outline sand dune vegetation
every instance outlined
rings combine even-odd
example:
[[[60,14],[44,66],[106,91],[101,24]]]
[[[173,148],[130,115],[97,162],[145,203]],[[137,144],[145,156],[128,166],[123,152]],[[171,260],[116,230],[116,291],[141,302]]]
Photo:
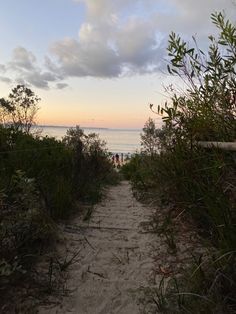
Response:
[[[39,257],[52,249],[59,233],[58,222],[67,219],[73,214],[83,214],[82,210],[86,204],[88,208],[101,199],[103,187],[108,184],[117,182],[117,176],[113,169],[105,144],[96,134],[85,135],[82,129],[78,127],[68,130],[67,134],[61,141],[51,137],[41,137],[40,132],[32,133],[31,128],[35,121],[35,117],[38,107],[39,98],[28,88],[19,84],[10,94],[8,99],[0,99],[0,112],[1,116],[0,137],[0,219],[1,226],[0,233],[0,279],[1,295],[0,308],[6,313],[17,311],[17,297],[20,291],[24,291],[24,300],[28,297],[27,287],[43,284],[43,290],[47,290],[48,282],[40,283],[42,275],[36,273],[35,264]],[[15,304],[10,301],[14,294]]]
[[[142,153],[133,157],[130,163],[123,167],[123,172],[127,178],[131,180],[133,187],[140,198],[159,203],[163,208],[170,207],[169,211],[165,218],[164,222],[154,215],[154,223],[157,233],[166,235],[169,246],[178,251],[178,242],[175,238],[174,227],[180,218],[200,235],[207,250],[204,254],[193,255],[192,265],[186,274],[182,273],[180,278],[172,277],[172,285],[169,281],[170,291],[157,290],[157,309],[165,313],[236,313],[236,268],[235,260],[236,222],[235,217],[236,174],[234,145],[236,137],[236,75],[235,71],[236,59],[236,27],[220,13],[216,13],[211,16],[213,24],[218,28],[218,37],[209,36],[210,45],[207,53],[202,52],[195,39],[193,48],[173,32],[170,36],[168,50],[170,61],[168,68],[169,73],[178,76],[184,81],[186,89],[181,92],[173,86],[169,89],[171,100],[164,107],[151,105],[152,110],[163,117],[163,129],[157,129],[153,120],[147,121],[142,133]],[[221,142],[231,142],[231,150],[223,149],[225,145],[199,145],[200,141]],[[172,308],[174,303],[176,307]]]

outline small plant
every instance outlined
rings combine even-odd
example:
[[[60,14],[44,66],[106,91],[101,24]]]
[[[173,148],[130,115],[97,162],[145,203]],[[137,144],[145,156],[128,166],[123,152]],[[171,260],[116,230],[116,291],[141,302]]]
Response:
[[[61,271],[65,271],[72,265],[78,261],[76,259],[79,255],[81,250],[80,250],[77,252],[73,253],[71,257],[70,258],[67,251],[67,253],[63,261],[59,261],[61,260],[57,259],[56,262],[59,266],[60,270]]]
[[[164,232],[164,233],[166,240],[166,244],[168,245],[169,249],[169,251],[173,254],[175,254],[177,252],[177,248],[175,240],[173,231],[172,229],[168,229],[168,230]]]
[[[156,309],[161,313],[168,313],[168,301],[167,297],[166,288],[165,278],[164,276],[161,280],[157,289],[155,289],[154,295],[152,298],[153,303],[156,305]]]

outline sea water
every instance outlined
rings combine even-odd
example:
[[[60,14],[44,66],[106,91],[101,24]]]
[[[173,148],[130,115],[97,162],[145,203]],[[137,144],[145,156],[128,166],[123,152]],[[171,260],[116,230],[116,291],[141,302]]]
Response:
[[[122,129],[100,128],[86,128],[80,127],[84,130],[85,134],[93,133],[97,133],[101,139],[106,141],[108,150],[114,154],[117,153],[122,154],[120,153],[128,154],[128,153],[132,154],[139,150],[140,150],[140,137],[141,129]],[[65,136],[67,131],[69,127],[59,126],[38,126],[39,129],[42,130],[42,135],[46,135],[54,137],[60,139]]]

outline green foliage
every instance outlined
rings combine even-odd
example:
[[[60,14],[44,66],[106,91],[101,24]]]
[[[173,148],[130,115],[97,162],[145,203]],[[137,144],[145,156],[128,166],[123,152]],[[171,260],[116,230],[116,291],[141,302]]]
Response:
[[[145,191],[145,192],[150,188],[152,187],[152,173],[150,173],[151,169],[151,168],[145,166],[154,162],[153,158],[149,155],[141,155],[137,154],[133,156],[129,162],[122,166],[121,171],[124,176],[127,180],[131,180],[131,181],[136,189]]]
[[[236,109],[235,105],[236,99],[236,82],[235,75],[236,55],[235,26],[229,21],[224,19],[222,13],[216,13],[212,15],[212,22],[219,28],[220,33],[217,39],[212,36],[209,37],[210,41],[209,49],[207,54],[200,50],[195,40],[195,47],[188,47],[187,43],[174,33],[170,34],[168,50],[170,58],[169,73],[177,75],[186,82],[186,89],[185,93],[178,95],[174,93],[171,104],[166,103],[162,109],[159,105],[157,112],[163,114],[166,128],[172,133],[172,137],[177,141],[180,139],[186,141],[191,144],[195,140],[233,141],[236,136],[236,128],[235,119]]]
[[[103,185],[111,183],[117,179],[105,148],[105,144],[100,140],[96,134],[85,135],[79,127],[69,130],[67,135],[63,141],[59,141],[53,138],[33,136],[16,130],[13,128],[8,128],[0,127],[0,188],[6,188],[9,184],[14,173],[19,169],[25,172],[29,178],[34,178],[40,198],[50,216],[54,218],[64,218],[69,215],[75,206],[75,200],[85,200],[94,203],[101,197],[101,190]]]
[[[157,152],[159,141],[159,131],[160,130],[156,129],[155,123],[153,119],[149,118],[147,122],[145,124],[143,129],[143,133],[141,135],[141,141],[142,151],[148,154],[150,154],[152,155]]]
[[[235,254],[236,232],[236,210],[235,206],[236,182],[235,154],[215,148],[204,149],[198,146],[197,141],[234,141],[236,137],[236,27],[220,13],[216,13],[211,16],[213,22],[219,30],[218,38],[209,37],[210,42],[207,54],[200,50],[194,38],[194,47],[189,47],[187,43],[174,33],[170,33],[168,50],[170,61],[168,68],[170,74],[179,76],[185,83],[186,88],[180,93],[171,85],[171,98],[163,107],[158,106],[156,111],[150,106],[153,111],[163,116],[163,128],[159,134],[150,133],[156,146],[156,153],[151,156],[147,154],[136,156],[123,169],[126,176],[132,180],[133,186],[144,194],[152,193],[152,198],[159,194],[160,198],[167,200],[184,211],[186,217],[190,217],[196,224],[200,233],[217,252],[217,258],[210,254],[209,259],[213,261],[209,264],[209,268],[198,268],[195,272],[194,280],[187,279],[183,290],[184,299],[188,299],[188,305],[179,312],[204,313],[230,313],[236,306],[236,301],[233,296],[236,292]],[[176,246],[169,232],[167,240],[169,246]],[[231,256],[220,260],[220,265],[216,262],[219,256]]]
[[[60,142],[52,138],[40,138],[9,128],[2,128],[0,133],[1,137],[0,147],[1,151],[0,157],[0,171],[1,175],[0,180],[0,187],[7,188],[11,182],[13,174],[18,170],[24,171],[28,177],[34,180],[41,199],[46,209],[52,217],[61,217],[57,213],[57,209],[55,203],[55,195],[59,196],[58,187],[63,177],[64,179],[64,190],[71,190],[72,182],[65,179],[71,176],[72,171],[71,152]],[[70,204],[71,195],[67,195],[68,205]]]
[[[0,99],[0,123],[4,125],[12,125],[15,130],[20,130],[28,134],[31,128],[34,123],[35,117],[38,110],[38,102],[41,100],[34,93],[31,89],[28,88],[23,85],[18,85],[14,88],[13,88],[7,100],[3,98]]]
[[[17,86],[9,96],[8,100],[0,99],[0,115],[2,124],[0,126],[0,289],[7,291],[6,285],[14,283],[20,278],[29,278],[31,269],[36,259],[49,245],[56,237],[57,230],[55,221],[68,218],[73,211],[80,210],[79,204],[84,201],[94,204],[101,198],[102,190],[105,185],[117,181],[117,176],[110,161],[104,142],[99,139],[98,135],[93,133],[87,135],[78,127],[68,130],[67,134],[62,141],[49,137],[43,137],[31,134],[30,129],[33,124],[39,98],[30,90],[23,86]]]
[[[1,249],[0,258],[1,269],[0,284],[3,279],[12,275],[18,272],[22,272],[28,267],[28,263],[31,263],[32,256],[41,250],[42,245],[55,233],[55,228],[53,223],[43,210],[35,184],[34,180],[27,177],[23,171],[16,171],[16,173],[12,175],[8,189],[1,193],[0,206],[0,245]]]
[[[73,180],[77,195],[84,200],[95,204],[101,197],[101,189],[104,184],[111,184],[117,182],[117,176],[115,173],[110,160],[109,155],[106,149],[106,143],[99,138],[98,134],[92,133],[87,135],[78,126],[74,129],[69,129],[66,135],[63,139],[63,143],[72,150],[73,154],[72,160],[74,171]]]

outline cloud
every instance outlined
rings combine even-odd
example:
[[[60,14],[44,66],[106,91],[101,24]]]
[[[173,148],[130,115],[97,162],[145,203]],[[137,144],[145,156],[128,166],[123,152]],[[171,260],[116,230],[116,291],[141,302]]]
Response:
[[[56,77],[51,73],[47,72],[42,72],[39,70],[35,70],[31,72],[24,73],[24,80],[34,86],[38,88],[47,89],[49,88],[49,82],[53,82],[56,81]]]
[[[35,68],[36,58],[32,52],[28,51],[23,47],[17,47],[13,50],[12,59],[12,60],[10,64],[12,68],[19,69],[30,70],[34,70]]]
[[[59,42],[55,43],[51,48],[52,53],[57,57],[58,62],[60,65],[60,72],[66,77],[81,77],[85,76],[102,77],[111,77],[118,76],[121,72],[118,58],[115,51],[109,47],[102,43],[98,44],[91,42],[85,46],[81,45],[77,40],[71,39],[68,38]]]
[[[50,49],[53,59],[55,59],[57,64],[57,71],[61,73],[64,77],[84,77],[88,76],[106,78],[117,77],[129,74],[142,74],[158,72],[165,68],[165,47],[167,46],[168,34],[173,30],[180,33],[190,39],[192,35],[198,34],[198,36],[204,45],[203,39],[204,37],[206,42],[210,26],[210,14],[217,10],[222,10],[227,7],[230,15],[230,8],[233,8],[233,4],[228,0],[223,3],[222,0],[200,0],[196,2],[195,0],[168,0],[164,1],[142,0],[117,0],[113,1],[107,0],[74,0],[86,7],[86,19],[79,29],[78,38],[65,38],[53,43]]]
[[[57,89],[63,89],[69,86],[68,85],[67,83],[57,83],[56,85]]]
[[[50,49],[52,56],[57,59],[58,71],[65,77],[84,77],[88,76],[104,78],[118,77],[128,73],[131,74],[142,74],[157,71],[160,66],[160,62],[163,58],[163,49],[160,43],[156,36],[156,30],[151,20],[142,17],[134,16],[129,13],[136,10],[143,2],[142,0],[130,1],[118,0],[114,1],[102,0],[98,1],[88,0],[77,0],[77,2],[84,3],[87,9],[87,20],[82,24],[78,33],[78,38],[65,38],[52,44]],[[127,16],[124,20],[123,16]]]
[[[17,81],[21,81],[39,88],[47,89],[53,86],[59,89],[68,87],[64,80],[71,77],[84,77],[111,78],[137,74],[141,75],[161,72],[166,65],[164,61],[166,54],[166,49],[169,33],[173,30],[188,39],[197,33],[197,38],[200,39],[199,46],[206,46],[207,36],[215,27],[211,27],[210,16],[211,12],[226,10],[227,16],[235,18],[235,5],[232,0],[160,0],[156,1],[152,0],[72,0],[85,7],[86,13],[83,22],[80,26],[77,36],[63,38],[50,44],[49,56],[45,56],[44,64],[40,65],[35,55],[23,47],[16,47],[13,52],[11,61],[6,65],[0,65],[0,72],[4,73],[13,72],[16,77]],[[5,76],[1,79],[7,81]]]
[[[0,70],[2,70],[15,77],[16,83],[20,84],[31,85],[38,88],[45,89],[49,89],[50,87],[49,85],[51,82],[60,81],[61,79],[54,69],[50,70],[46,70],[41,66],[38,63],[36,56],[30,51],[25,48],[20,46],[21,47],[16,47],[13,51],[11,60],[4,66],[0,66]],[[6,77],[1,77],[1,81],[3,81],[6,83],[10,83],[13,81]]]
[[[12,81],[10,78],[2,76],[0,76],[0,81],[5,83],[10,84]]]
[[[142,0],[113,0],[115,1],[107,0],[95,0],[97,1],[91,0],[75,0],[75,2],[82,3],[86,6],[87,12],[87,18],[91,20],[97,19],[99,16],[101,20],[103,20],[108,18],[112,18],[115,15],[128,7],[132,4],[136,5],[140,2],[142,2]]]
[[[158,60],[162,55],[160,47],[157,40],[155,30],[152,24],[148,22],[138,18],[131,18],[121,27],[117,33],[116,42],[117,51],[119,51],[120,61],[128,66],[131,65],[138,68],[143,68],[151,64],[157,64]]]
[[[6,68],[5,65],[1,64],[0,65],[0,71],[1,73],[5,73],[6,72]]]
[[[183,35],[190,36],[196,34],[199,39],[206,38],[210,33],[215,32],[216,28],[211,24],[210,16],[212,13],[221,11],[226,13],[227,18],[230,18],[233,22],[235,19],[236,3],[233,3],[233,0],[197,0],[199,1],[191,0],[165,0],[169,7],[169,11],[163,14],[156,12],[153,17],[156,22],[157,29],[162,32],[169,33],[170,31],[174,31]]]

